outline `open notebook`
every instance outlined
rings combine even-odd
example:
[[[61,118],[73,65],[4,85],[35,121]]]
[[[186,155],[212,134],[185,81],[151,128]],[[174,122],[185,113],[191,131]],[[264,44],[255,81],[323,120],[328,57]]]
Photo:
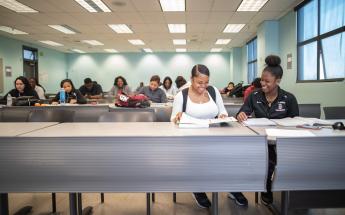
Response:
[[[314,118],[296,117],[292,118],[288,117],[287,118],[277,119],[257,118],[250,118],[243,122],[244,125],[249,126],[273,126],[277,125],[289,127],[293,127],[306,125],[311,126],[329,126],[333,124],[332,122],[325,120]]]
[[[198,119],[191,116],[185,113],[183,113],[181,118],[178,124],[179,128],[208,128],[210,125],[215,124],[225,123],[229,122],[233,122],[238,121],[233,117],[228,117],[220,119]]]

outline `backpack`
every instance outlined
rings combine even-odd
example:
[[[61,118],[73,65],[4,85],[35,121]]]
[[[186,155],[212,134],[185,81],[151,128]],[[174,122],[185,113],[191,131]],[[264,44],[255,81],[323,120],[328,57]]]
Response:
[[[137,107],[142,108],[149,107],[150,105],[150,103],[148,97],[143,94],[131,95],[127,95],[123,93],[121,94],[120,94],[118,99],[115,104],[116,106],[121,107]]]
[[[186,110],[187,101],[188,93],[189,88],[186,88],[182,90],[183,100],[183,107],[182,112],[185,112]],[[216,104],[216,93],[214,87],[210,86],[209,86],[206,88],[211,97]]]

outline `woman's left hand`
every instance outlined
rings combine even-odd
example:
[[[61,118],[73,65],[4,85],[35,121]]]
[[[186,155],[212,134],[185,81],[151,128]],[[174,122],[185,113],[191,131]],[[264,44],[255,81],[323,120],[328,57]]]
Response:
[[[224,114],[221,114],[217,117],[222,119],[224,118],[228,116]]]

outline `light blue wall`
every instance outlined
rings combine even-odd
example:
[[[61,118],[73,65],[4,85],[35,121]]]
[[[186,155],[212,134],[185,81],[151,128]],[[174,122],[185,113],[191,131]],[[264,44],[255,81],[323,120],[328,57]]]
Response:
[[[225,87],[230,79],[230,65],[229,61],[230,55],[229,53],[156,53],[151,54],[139,53],[123,53],[119,54],[67,54],[68,77],[72,79],[77,87],[83,84],[83,79],[89,77],[98,82],[102,85],[105,91],[108,91],[111,87],[116,76],[121,75],[125,77],[128,83],[132,88],[136,88],[142,80],[147,85],[151,76],[158,74],[162,80],[165,76],[169,76],[174,80],[178,75],[182,75],[188,80],[189,80],[192,67],[196,64],[205,64],[210,70],[211,75],[210,80],[210,84],[214,85],[219,88]]]
[[[12,67],[12,77],[4,77],[4,91],[2,95],[6,93],[15,87],[13,83],[16,77],[23,75],[23,70],[22,47],[23,45],[35,48],[37,48],[39,53],[42,52],[43,56],[38,57],[39,62],[39,66],[40,82],[45,88],[47,92],[56,92],[59,88],[57,83],[61,81],[66,75],[66,54],[57,51],[21,41],[12,39],[6,37],[0,36],[0,56],[3,60],[3,64],[4,68],[8,66]]]
[[[242,81],[243,79],[243,49],[238,47],[236,48],[232,48],[230,52],[231,52],[231,57],[230,62],[231,68],[230,66],[231,81],[235,83],[236,84]]]

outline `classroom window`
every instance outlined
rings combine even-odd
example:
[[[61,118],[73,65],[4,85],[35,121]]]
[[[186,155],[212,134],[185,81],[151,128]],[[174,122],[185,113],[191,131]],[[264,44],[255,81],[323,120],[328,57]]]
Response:
[[[248,72],[247,77],[248,83],[251,83],[257,76],[257,38],[255,38],[253,39],[247,43],[247,50],[248,68]]]
[[[304,2],[296,8],[297,12],[297,31],[298,67],[298,73],[297,77],[298,81],[318,81],[343,79],[345,76],[345,0],[310,0]]]

